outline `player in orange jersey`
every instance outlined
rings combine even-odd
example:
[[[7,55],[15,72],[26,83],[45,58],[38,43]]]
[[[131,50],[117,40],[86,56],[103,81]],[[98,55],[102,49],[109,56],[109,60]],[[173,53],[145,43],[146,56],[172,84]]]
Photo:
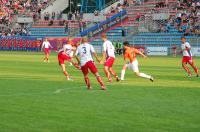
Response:
[[[125,72],[127,68],[133,71],[137,76],[149,79],[153,82],[154,81],[153,77],[144,73],[140,73],[138,67],[138,62],[136,57],[138,54],[142,56],[143,58],[147,58],[147,56],[146,56],[138,50],[134,48],[132,48],[129,46],[129,42],[125,41],[127,42],[123,42],[125,43],[123,44],[125,52],[124,53],[124,59],[125,63],[121,72],[121,80],[124,80]],[[127,62],[126,64],[126,60],[129,60],[128,64]]]

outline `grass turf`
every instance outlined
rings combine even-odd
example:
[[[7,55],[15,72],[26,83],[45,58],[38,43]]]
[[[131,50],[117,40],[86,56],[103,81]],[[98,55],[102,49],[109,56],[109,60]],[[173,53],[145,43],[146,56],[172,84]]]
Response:
[[[200,131],[200,79],[195,77],[187,78],[185,73],[182,69],[180,63],[181,58],[163,57],[150,57],[146,60],[139,58],[141,72],[152,74],[155,78],[154,84],[147,80],[135,77],[132,72],[127,70],[125,77],[126,81],[117,83],[110,84],[106,83],[108,91],[101,91],[93,75],[89,75],[93,86],[93,91],[87,91],[85,85],[83,78],[82,73],[72,67],[67,67],[67,69],[74,79],[74,82],[66,81],[58,65],[55,53],[50,56],[51,63],[43,63],[43,53],[11,52],[0,52],[0,131],[3,132],[122,132],[120,131],[129,132],[137,131],[140,132],[191,132]],[[115,64],[114,68],[119,74],[122,67],[122,60],[119,56]],[[107,81],[103,72],[101,65],[98,65],[101,76],[102,75],[105,82]],[[197,67],[200,66],[199,58],[196,58]]]

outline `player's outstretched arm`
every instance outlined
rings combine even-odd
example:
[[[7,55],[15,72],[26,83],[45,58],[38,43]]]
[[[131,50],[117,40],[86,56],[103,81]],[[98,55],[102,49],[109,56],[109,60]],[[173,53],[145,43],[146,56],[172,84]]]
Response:
[[[143,54],[143,53],[139,51],[138,54],[140,54],[143,58],[147,58],[147,56]]]
[[[43,51],[44,46],[44,42],[43,42],[41,47],[41,51]]]
[[[98,62],[100,63],[100,60],[95,52],[94,51],[93,55],[97,61]]]
[[[106,52],[104,51],[102,55],[102,59],[100,60],[100,64],[103,64],[104,59],[105,61],[106,56]]]
[[[80,64],[80,60],[78,56],[76,54],[75,57],[78,63],[79,66]]]

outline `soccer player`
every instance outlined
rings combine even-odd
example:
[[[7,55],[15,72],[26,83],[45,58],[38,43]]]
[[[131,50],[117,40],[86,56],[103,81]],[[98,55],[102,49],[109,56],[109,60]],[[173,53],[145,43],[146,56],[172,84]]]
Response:
[[[42,49],[43,49],[45,54],[44,62],[49,62],[49,53],[50,55],[49,49],[50,47],[53,48],[49,42],[47,38],[45,38],[45,40],[42,44],[41,50]]]
[[[105,59],[106,57],[106,60],[104,64],[104,71],[107,77],[109,82],[112,82],[111,73],[116,79],[116,81],[120,81],[119,77],[118,76],[114,70],[112,68],[113,65],[115,60],[115,49],[111,41],[108,40],[106,34],[104,34],[101,36],[103,41],[104,41],[103,46],[103,51],[102,58],[100,62],[100,64],[103,64],[103,62]]]
[[[192,74],[187,66],[187,64],[191,65],[191,66],[194,70],[196,74],[197,77],[199,77],[199,74],[198,69],[195,65],[192,57],[191,48],[190,44],[187,42],[186,43],[186,39],[183,35],[183,37],[181,37],[181,41],[182,43],[181,47],[182,51],[181,49],[183,55],[182,62],[182,66],[187,73],[188,73],[188,77],[191,77],[192,75]]]
[[[85,82],[89,91],[91,88],[90,80],[88,76],[89,70],[96,76],[96,78],[100,85],[102,90],[106,90],[105,86],[100,75],[99,74],[97,69],[95,65],[93,60],[92,55],[93,55],[99,63],[100,60],[98,58],[96,53],[92,45],[88,44],[88,39],[89,38],[85,37],[83,38],[82,39],[82,44],[78,46],[76,51],[75,56],[78,62],[81,66],[81,69],[83,73]],[[78,56],[79,54],[80,58],[79,60]]]
[[[124,61],[125,63],[121,72],[121,80],[124,80],[125,72],[127,68],[133,71],[137,76],[141,77],[146,78],[153,82],[154,81],[153,77],[144,73],[140,73],[139,71],[137,57],[136,59],[137,54],[141,55],[143,58],[147,58],[147,56],[146,56],[138,50],[134,48],[131,48],[128,41],[127,41],[123,43],[124,51],[125,49],[124,56]],[[127,62],[126,64],[126,60],[129,60],[128,64]]]
[[[68,38],[68,43],[72,45],[73,45],[73,43],[71,38]],[[71,58],[74,56],[74,51],[72,50],[69,55]],[[70,62],[69,61],[69,66],[73,66],[74,65]]]
[[[80,68],[77,63],[73,62],[72,57],[70,57],[70,55],[71,51],[75,51],[76,49],[77,48],[73,47],[72,46],[68,41],[68,44],[63,45],[63,48],[59,50],[58,54],[58,58],[59,64],[61,67],[63,72],[67,79],[68,80],[72,80],[70,76],[66,70],[65,64],[64,62],[65,60],[72,63],[77,69],[81,69]]]

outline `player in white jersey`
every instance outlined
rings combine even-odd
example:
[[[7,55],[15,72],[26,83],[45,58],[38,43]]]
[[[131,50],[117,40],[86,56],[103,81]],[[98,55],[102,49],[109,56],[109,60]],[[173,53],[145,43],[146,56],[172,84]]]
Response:
[[[61,50],[59,50],[58,54],[58,58],[59,64],[61,67],[63,72],[67,79],[68,80],[72,80],[70,77],[70,76],[66,70],[65,64],[64,62],[65,60],[72,63],[77,69],[81,69],[80,68],[77,63],[73,62],[72,57],[70,57],[71,52],[76,50],[76,49],[74,46],[73,48],[71,44],[65,44]]]
[[[44,62],[49,62],[49,55],[50,53],[49,48],[53,48],[49,42],[47,38],[45,38],[45,40],[42,44],[41,51],[43,48],[43,50],[45,54]]]
[[[90,80],[88,76],[89,70],[96,76],[96,78],[100,85],[102,90],[105,90],[106,89],[101,77],[99,74],[97,69],[95,65],[93,60],[92,55],[95,57],[98,62],[99,62],[99,60],[95,51],[92,45],[88,44],[88,39],[89,38],[85,37],[83,38],[82,39],[82,44],[78,46],[76,51],[75,56],[78,62],[81,66],[81,69],[83,73],[85,82],[89,91],[91,88]],[[80,60],[78,56],[78,54],[80,56]]]
[[[190,44],[187,42],[186,43],[186,39],[187,38],[183,37],[181,39],[182,44],[181,47],[183,56],[182,61],[182,66],[186,72],[187,72],[189,77],[193,76],[192,75],[192,74],[187,66],[187,64],[190,64],[191,66],[194,70],[198,78],[199,76],[198,68],[195,66],[194,61],[192,57],[191,48]]]
[[[102,62],[106,59],[105,63],[104,64],[104,71],[110,83],[111,81],[112,83],[111,73],[116,79],[116,81],[119,81],[120,80],[116,73],[112,68],[113,65],[115,60],[115,49],[112,43],[113,42],[110,42],[107,38],[106,34],[103,34],[102,37],[103,42],[104,40],[103,47],[103,51],[102,58],[100,62],[102,64],[104,63]]]
[[[71,44],[73,47],[73,43],[71,38],[68,38],[68,44]],[[72,49],[69,55],[71,58],[74,56],[74,51]],[[74,65],[70,62],[69,61],[69,66],[73,66]]]

